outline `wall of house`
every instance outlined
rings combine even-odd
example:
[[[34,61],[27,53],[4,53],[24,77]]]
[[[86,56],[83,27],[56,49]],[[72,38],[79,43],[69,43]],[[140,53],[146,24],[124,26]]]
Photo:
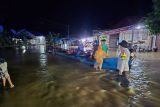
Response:
[[[157,35],[156,45],[159,51],[160,49],[160,34],[158,37]]]
[[[110,35],[108,39],[109,40],[108,44],[109,42],[109,49],[110,51],[114,51],[117,50],[118,46],[119,34],[119,33],[115,34]]]
[[[133,40],[133,45],[137,45],[139,48],[150,49],[151,47],[151,36],[149,34],[148,30],[144,29],[135,29],[133,30],[128,30],[121,32],[120,33],[119,42],[123,41],[121,40],[126,40],[127,42],[132,43],[132,38]]]
[[[142,29],[138,29],[134,28],[136,29],[122,30],[118,31],[119,35],[119,39],[118,42],[121,42],[122,40],[126,40],[127,42],[132,43],[132,38],[133,40],[133,45],[137,45],[138,48],[142,48],[148,50],[154,50],[152,49],[156,47],[155,44],[156,44],[158,49],[160,50],[160,34],[157,38],[156,40],[155,36],[150,35],[148,30],[144,28]],[[108,37],[109,43],[108,41],[110,49],[112,48],[115,43],[114,41],[115,39],[114,40],[114,35],[115,35],[118,33],[113,31],[116,31],[114,30],[109,31],[111,32],[107,31],[97,31],[92,34],[97,35],[99,35],[101,33],[106,32],[107,35],[105,36],[109,35],[109,39]]]
[[[39,45],[45,45],[46,43],[45,37],[43,36],[38,36],[34,39],[36,40],[36,44]]]

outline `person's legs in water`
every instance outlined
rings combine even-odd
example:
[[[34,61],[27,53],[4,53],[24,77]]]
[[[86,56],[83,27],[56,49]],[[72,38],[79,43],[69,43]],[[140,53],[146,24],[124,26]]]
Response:
[[[97,71],[98,69],[98,63],[96,62],[94,66]]]
[[[122,75],[123,71],[121,70],[119,70],[119,75]]]
[[[99,65],[99,69],[101,72],[102,68],[102,63],[100,63]]]
[[[124,71],[123,73],[122,71],[122,76],[126,77],[127,73],[126,75],[126,71]]]
[[[7,78],[3,77],[2,81],[3,83],[4,88],[6,85],[6,79]]]
[[[119,70],[118,74],[121,75],[122,75],[123,69],[122,68],[122,64],[119,68]]]
[[[10,85],[10,88],[13,88],[14,86],[11,80],[10,75],[7,79]]]
[[[125,87],[129,87],[130,80],[130,76],[129,71],[124,71],[123,74],[121,85],[121,86]]]
[[[99,70],[101,70],[101,67],[99,62],[97,68]]]
[[[9,82],[10,88],[13,88],[14,86],[12,82],[9,74],[7,73],[9,72],[5,72],[4,74],[3,83],[4,88],[6,85],[6,80]]]
[[[121,86],[122,72],[119,70],[117,70],[118,74],[116,78],[116,80],[118,84],[118,86]]]
[[[119,75],[123,75],[122,74],[124,70],[125,66],[125,65],[123,61],[119,69]]]
[[[129,61],[129,65],[128,63],[129,67],[129,72],[131,70],[132,66],[132,64],[133,60],[131,58]]]
[[[123,76],[127,78],[128,80],[129,82],[131,78],[130,74],[130,71],[124,71],[123,74]]]
[[[100,63],[96,63],[95,66],[96,70],[101,70],[101,64]]]
[[[129,64],[129,72],[131,69],[131,64]]]

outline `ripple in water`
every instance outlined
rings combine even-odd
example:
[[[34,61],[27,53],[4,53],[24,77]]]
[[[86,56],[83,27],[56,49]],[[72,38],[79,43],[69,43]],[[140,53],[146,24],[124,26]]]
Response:
[[[149,76],[148,78],[145,71],[143,62],[140,60],[135,60],[137,61],[133,63],[133,68],[131,70],[130,75],[130,79],[129,77],[130,81],[130,87],[131,87],[135,90],[136,94],[135,95],[130,97],[128,101],[129,101],[129,105],[133,105],[139,102],[139,99],[143,98],[147,98],[151,93],[149,89],[149,84],[150,80]]]

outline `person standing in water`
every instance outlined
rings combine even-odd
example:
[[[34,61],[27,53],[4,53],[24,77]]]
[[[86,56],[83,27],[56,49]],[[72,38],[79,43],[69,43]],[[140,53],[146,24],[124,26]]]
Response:
[[[105,39],[103,40],[101,40],[102,48],[102,50],[106,53],[106,57],[108,57],[109,51],[108,53],[109,49]]]
[[[103,60],[106,56],[106,53],[102,50],[102,46],[100,45],[99,44],[98,49],[95,54],[95,56],[96,62],[95,67],[97,71],[99,67],[100,72],[102,69]]]
[[[10,76],[8,72],[7,66],[7,62],[5,61],[6,60],[1,58],[0,60],[0,64],[1,76],[3,83],[4,88],[6,85],[6,80],[9,82],[10,88],[14,88],[14,85],[11,80]]]
[[[93,43],[93,51],[92,58],[94,59],[95,52],[97,51],[99,44],[99,36],[96,36],[96,37]]]
[[[133,53],[133,49],[130,49],[130,55],[129,66],[129,70],[131,70],[132,65],[133,61],[136,57],[137,56]]]
[[[120,43],[119,44],[120,48],[118,56],[118,64],[117,68],[119,72],[120,77],[121,76],[123,72],[128,72],[129,70],[129,64],[128,64],[130,57],[130,52],[128,48],[128,43],[124,40]]]

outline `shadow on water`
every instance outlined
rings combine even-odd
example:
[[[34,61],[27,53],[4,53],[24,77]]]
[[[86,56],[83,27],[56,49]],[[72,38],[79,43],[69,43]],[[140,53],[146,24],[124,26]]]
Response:
[[[160,80],[157,76],[158,69],[160,61],[146,61],[137,59],[134,63],[131,71],[128,77],[123,77],[121,82],[116,82],[116,75],[115,71],[99,72],[95,72],[92,68],[88,66],[72,60],[64,58],[51,54],[45,53],[45,47],[41,46],[37,47],[31,47],[25,51],[17,49],[13,50],[1,50],[0,55],[5,58],[8,62],[8,67],[10,75],[14,82],[16,87],[13,89],[4,89],[0,86],[0,107],[48,107],[111,107],[158,107],[159,101],[159,85],[157,82]],[[129,80],[129,84],[127,83]]]

